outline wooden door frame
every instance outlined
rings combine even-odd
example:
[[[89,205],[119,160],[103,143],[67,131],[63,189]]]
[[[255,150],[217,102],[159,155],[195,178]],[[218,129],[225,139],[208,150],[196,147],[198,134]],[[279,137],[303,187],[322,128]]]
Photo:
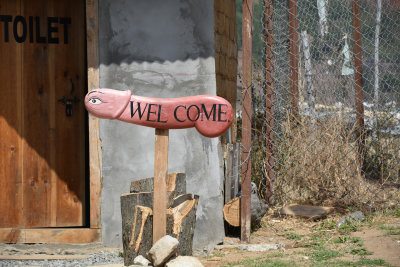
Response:
[[[84,243],[101,242],[101,184],[101,166],[102,162],[101,149],[101,144],[99,132],[99,120],[89,115],[88,123],[89,143],[89,174],[90,208],[90,219],[89,228],[0,228],[0,243]],[[87,69],[88,91],[99,87],[99,66],[98,43],[98,0],[85,0],[86,12],[86,38],[87,60]]]

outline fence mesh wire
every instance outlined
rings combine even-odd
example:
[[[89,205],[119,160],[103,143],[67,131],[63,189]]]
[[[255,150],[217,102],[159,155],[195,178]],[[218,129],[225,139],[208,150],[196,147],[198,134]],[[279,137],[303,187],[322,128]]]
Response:
[[[361,26],[362,88],[363,96],[358,98],[361,109],[356,100],[356,73],[361,71],[355,64],[355,35],[354,21],[357,17],[352,0],[309,0],[303,1],[287,0],[261,1],[254,2],[253,21],[253,142],[252,146],[253,180],[257,185],[259,194],[271,204],[279,205],[296,202],[337,205],[350,205],[372,210],[400,204],[400,31],[400,10],[399,1],[382,0],[371,0],[359,1]],[[357,121],[357,111],[364,125]]]

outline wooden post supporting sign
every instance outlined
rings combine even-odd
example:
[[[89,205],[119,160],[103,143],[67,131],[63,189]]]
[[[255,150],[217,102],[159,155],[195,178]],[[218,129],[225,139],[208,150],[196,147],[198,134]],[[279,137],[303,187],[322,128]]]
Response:
[[[169,129],[179,129],[195,127],[199,133],[210,138],[220,136],[228,130],[232,122],[233,113],[231,104],[226,100],[218,96],[204,95],[186,97],[169,99],[163,99],[135,96],[129,91],[122,91],[110,89],[94,89],[87,94],[85,98],[86,109],[93,115],[100,118],[109,119],[116,119],[125,122],[155,128],[155,146],[154,179],[153,222],[153,244],[166,234],[167,189],[166,184],[168,168],[168,153]]]
[[[167,188],[166,183],[168,171],[168,150],[169,134],[169,130],[164,130],[155,128],[155,148],[154,171],[154,188],[153,215],[153,244],[156,242],[166,234],[166,225],[167,193]]]

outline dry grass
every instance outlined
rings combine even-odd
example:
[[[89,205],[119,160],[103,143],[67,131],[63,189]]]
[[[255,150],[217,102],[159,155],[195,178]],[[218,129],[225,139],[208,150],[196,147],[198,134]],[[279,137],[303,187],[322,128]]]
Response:
[[[280,178],[276,180],[275,189],[275,198],[278,203],[282,204],[295,201],[311,201],[321,203],[327,200],[336,199],[351,199],[358,196],[360,192],[360,185],[362,178],[361,171],[356,148],[357,144],[353,137],[354,135],[354,128],[347,127],[339,117],[330,117],[321,121],[317,121],[315,125],[311,125],[309,121],[305,120],[298,121],[295,125],[289,118],[282,126],[282,137],[277,144],[276,151],[277,163],[277,176]]]
[[[342,116],[336,115],[319,120],[313,125],[305,118],[295,122],[289,118],[281,124],[282,131],[275,143],[275,165],[276,179],[274,189],[275,203],[280,205],[294,202],[301,203],[324,204],[359,207],[365,210],[374,210],[380,207],[393,206],[400,203],[400,193],[398,188],[388,181],[398,180],[398,175],[393,171],[395,162],[398,169],[400,164],[391,157],[391,164],[375,164],[370,158],[382,158],[380,154],[376,156],[376,152],[369,146],[364,160],[360,160],[357,150],[356,128]],[[370,173],[377,168],[381,168],[380,173],[385,173],[385,184],[379,179],[366,178],[366,174]],[[400,153],[400,142],[395,145],[392,142],[383,149],[387,153]],[[254,166],[259,169],[260,161],[255,161]],[[364,171],[368,164],[369,172]],[[381,141],[382,145],[387,143]]]

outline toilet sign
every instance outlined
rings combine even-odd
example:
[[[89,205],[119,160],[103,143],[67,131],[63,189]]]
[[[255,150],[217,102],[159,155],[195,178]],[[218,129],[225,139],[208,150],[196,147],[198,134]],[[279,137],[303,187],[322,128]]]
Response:
[[[233,116],[232,106],[228,101],[221,97],[209,95],[202,95],[186,97],[165,99],[144,97],[132,95],[131,91],[122,91],[110,89],[94,89],[85,96],[85,105],[88,112],[97,117],[107,119],[116,119],[125,122],[155,128],[154,189],[153,214],[153,244],[166,234],[166,211],[167,195],[166,180],[168,169],[168,149],[169,129],[182,129],[195,127],[198,132],[203,135],[210,138],[220,136],[228,130],[232,122]]]
[[[199,133],[207,137],[216,137],[221,135],[228,130],[232,122],[233,115],[231,106],[229,102],[223,98],[217,96],[207,95],[202,95],[186,97],[165,99],[144,97],[132,95],[131,91],[122,91],[110,89],[95,89],[88,93],[85,98],[85,104],[88,111],[93,115],[100,118],[111,119],[117,119],[124,122],[161,129],[179,129],[195,127]]]

